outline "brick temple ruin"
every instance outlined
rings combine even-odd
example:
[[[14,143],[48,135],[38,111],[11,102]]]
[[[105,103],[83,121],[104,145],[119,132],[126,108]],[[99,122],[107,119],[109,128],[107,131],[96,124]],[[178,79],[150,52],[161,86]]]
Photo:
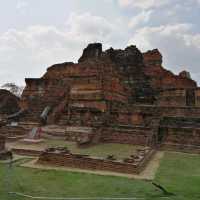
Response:
[[[4,89],[0,89],[0,119],[7,115],[10,115],[16,112],[20,109],[19,104],[20,99],[10,92]]]
[[[12,152],[7,150],[6,147],[6,137],[5,136],[0,134],[0,161],[3,160],[12,159]]]
[[[55,134],[62,135],[66,140],[75,141],[80,145],[103,143],[115,143],[130,144],[154,147],[162,147],[174,149],[200,150],[200,89],[187,71],[183,71],[176,75],[162,67],[162,55],[157,49],[141,53],[136,46],[130,46],[123,50],[116,50],[112,48],[105,51],[102,50],[102,44],[96,43],[87,45],[77,63],[68,62],[54,65],[48,68],[46,73],[40,78],[25,78],[26,85],[19,103],[21,109],[16,113],[7,117],[9,123],[16,122],[15,131],[9,125],[1,127],[0,132],[8,135],[24,135],[29,130],[36,126],[44,128],[53,125],[60,128],[61,132]],[[54,135],[54,130],[48,129],[47,134]]]

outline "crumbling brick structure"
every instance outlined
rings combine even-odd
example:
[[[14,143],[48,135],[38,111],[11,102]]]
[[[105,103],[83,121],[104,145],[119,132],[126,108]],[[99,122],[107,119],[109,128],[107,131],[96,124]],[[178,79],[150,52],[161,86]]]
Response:
[[[20,107],[19,106],[19,101],[20,99],[16,96],[10,92],[6,90],[2,89],[0,89],[0,116],[9,115],[14,113],[18,111],[19,111]]]
[[[155,151],[151,149],[147,149],[139,150],[138,151],[134,156],[133,154],[130,158],[126,158],[123,160],[117,160],[111,156],[108,156],[107,159],[103,158],[99,158],[93,157],[87,155],[73,154],[69,152],[64,151],[60,151],[56,148],[55,151],[45,151],[41,153],[37,162],[37,163],[45,165],[62,166],[75,168],[79,168],[89,170],[94,170],[92,171],[99,170],[130,174],[140,173],[142,170],[144,168],[155,152]]]
[[[1,135],[0,136],[0,152],[6,151],[5,150],[5,137]]]
[[[195,119],[200,118],[200,92],[195,81],[191,79],[189,72],[183,71],[178,76],[165,69],[162,65],[162,56],[158,49],[142,53],[134,46],[130,46],[123,50],[116,50],[111,48],[103,52],[101,43],[90,44],[85,48],[81,57],[77,63],[68,62],[54,65],[48,68],[46,73],[40,79],[26,79],[26,85],[20,103],[21,109],[27,112],[18,118],[19,122],[33,122],[51,124],[56,124],[62,127],[70,127],[65,136],[70,140],[76,140],[80,143],[89,143],[108,142],[125,143],[145,145],[155,145],[158,143],[172,142],[183,145],[187,145],[193,141],[188,139],[188,143],[183,142],[184,134],[179,134],[179,139],[169,139],[178,133],[173,129],[169,129],[170,125],[166,120],[164,126],[160,123],[167,117],[181,117],[186,119],[190,118]],[[91,132],[78,131],[77,127],[85,127],[90,128]],[[196,140],[195,145],[200,145],[199,137],[195,136]],[[183,128],[184,124],[179,124],[177,128]],[[194,131],[195,127],[193,123],[190,128]],[[198,135],[197,130],[195,135]]]
[[[12,153],[11,152],[6,150],[6,145],[5,144],[6,140],[5,136],[0,134],[0,160],[12,159]]]
[[[171,72],[163,68],[162,63],[162,56],[158,49],[154,49],[154,50],[143,53],[144,63],[146,67],[145,70],[145,74],[150,78],[150,82],[152,87],[157,90],[162,89],[177,89],[181,88],[186,89],[192,89],[197,88],[197,83],[193,80],[191,79],[190,74],[189,72],[184,71],[179,74],[180,75],[175,75]]]

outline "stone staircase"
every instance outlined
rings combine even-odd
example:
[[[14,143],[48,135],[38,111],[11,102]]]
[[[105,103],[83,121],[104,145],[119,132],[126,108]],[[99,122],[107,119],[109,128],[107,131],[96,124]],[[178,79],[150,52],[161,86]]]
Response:
[[[66,127],[54,125],[50,125],[42,127],[42,136],[43,138],[52,139],[60,139],[65,140],[66,136]]]
[[[19,122],[13,125],[12,123],[10,124],[8,124],[4,126],[0,127],[0,133],[4,134],[5,135],[24,135],[28,134],[29,131],[33,129],[31,128],[38,127],[40,124],[36,122]]]

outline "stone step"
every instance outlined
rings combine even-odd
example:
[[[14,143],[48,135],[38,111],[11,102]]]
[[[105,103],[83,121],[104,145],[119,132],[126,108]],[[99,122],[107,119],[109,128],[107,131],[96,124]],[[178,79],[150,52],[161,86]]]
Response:
[[[65,126],[49,125],[47,126],[42,127],[42,137],[46,138],[59,139],[65,139],[66,137],[66,128]]]

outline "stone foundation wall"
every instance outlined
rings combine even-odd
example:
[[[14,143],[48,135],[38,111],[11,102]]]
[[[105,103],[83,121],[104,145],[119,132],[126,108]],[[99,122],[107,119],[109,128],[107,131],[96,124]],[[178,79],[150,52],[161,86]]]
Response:
[[[190,107],[161,107],[160,110],[162,116],[166,116],[179,117],[199,117],[200,115],[200,108]]]
[[[28,134],[29,130],[22,128],[24,127],[16,126],[4,126],[0,128],[0,134],[5,135],[7,137],[22,136],[24,136]]]
[[[160,146],[160,150],[167,151],[174,151],[188,153],[200,154],[200,146],[188,145],[179,144],[169,143],[165,143]]]
[[[200,107],[200,88],[199,88],[195,90],[195,105],[199,107]]]
[[[134,132],[130,133],[126,133],[115,131],[105,131],[102,136],[102,140],[103,142],[114,143],[126,144],[141,145],[148,145],[149,142],[148,141],[150,140],[147,134],[141,132],[136,134]]]
[[[111,143],[128,144],[145,146],[147,145],[151,145],[151,143],[153,139],[153,133],[151,129],[149,128],[142,128],[137,127],[137,128],[127,131],[128,130],[118,129],[119,130],[108,128],[103,128],[100,130],[99,137],[99,142]],[[74,131],[67,131],[66,134],[66,139],[69,141],[77,141],[77,138],[93,138],[97,133],[98,129],[93,129],[92,131],[87,133],[88,132]]]
[[[5,149],[5,137],[0,135],[0,152],[4,151]]]
[[[26,88],[24,89],[20,103],[20,105],[22,109],[32,109],[32,110],[36,109],[40,109],[42,105],[42,107],[48,106],[52,106],[56,105],[68,94],[69,90],[68,86],[61,81],[63,80],[55,79],[51,80],[37,79],[26,79]]]
[[[168,143],[177,145],[188,146],[193,146],[200,147],[200,128],[196,128],[192,127],[193,128],[171,127],[165,127],[167,128],[162,127],[163,135],[164,133],[165,137],[164,143]]]
[[[138,112],[159,117],[159,118],[166,117],[195,117],[193,118],[198,117],[200,116],[200,107],[181,106],[145,106],[143,106],[133,105],[131,110],[135,112]]]
[[[146,165],[154,153],[154,150],[151,150],[145,155],[143,159],[138,162],[131,163],[127,163],[122,161],[114,161],[89,157],[81,155],[68,154],[56,153],[49,153],[45,152],[40,155],[38,162],[40,164],[48,165],[63,166],[75,168],[77,168],[89,170],[99,170],[115,172],[122,173],[132,174],[139,173]]]
[[[175,90],[169,90],[161,92],[159,96],[158,105],[161,106],[186,106],[186,90],[182,89],[177,89]]]
[[[14,154],[26,156],[38,156],[43,152],[38,150],[24,149],[19,149],[13,148],[12,151]]]

